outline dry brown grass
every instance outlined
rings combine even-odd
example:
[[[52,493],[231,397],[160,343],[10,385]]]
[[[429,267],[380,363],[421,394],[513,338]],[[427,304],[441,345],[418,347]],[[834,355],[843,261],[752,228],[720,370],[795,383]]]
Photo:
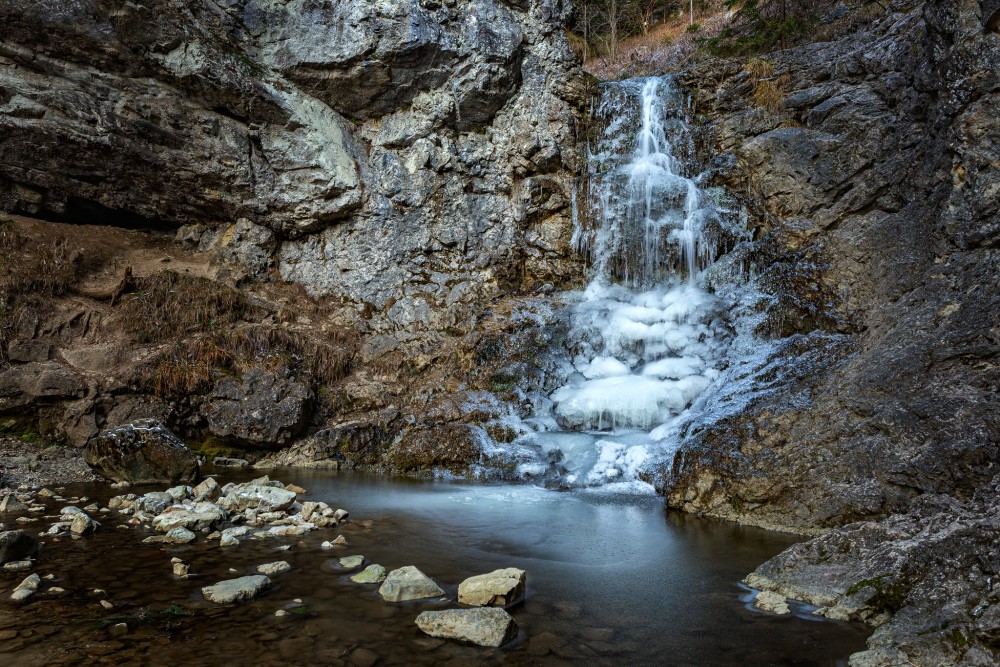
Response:
[[[136,384],[160,396],[169,397],[209,391],[219,377],[226,374],[241,374],[255,368],[276,371],[286,369],[303,378],[324,385],[330,385],[344,378],[350,371],[360,342],[353,331],[337,331],[320,342],[289,329],[264,325],[246,325],[237,328],[205,334],[187,342],[179,342],[162,354],[151,364],[139,370],[133,380]]]
[[[772,113],[781,113],[784,109],[784,101],[787,96],[787,90],[790,78],[787,74],[775,75],[775,64],[770,59],[759,57],[750,57],[743,68],[749,74],[753,89],[751,100],[752,104],[757,108],[766,110]]]
[[[149,277],[137,279],[135,292],[123,298],[118,313],[123,329],[138,343],[162,342],[185,335],[230,326],[254,314],[254,310],[244,294],[229,286],[201,277],[189,276],[169,271],[164,271]]]
[[[63,295],[77,279],[78,267],[67,251],[67,243],[65,239],[37,242],[22,234],[15,223],[10,218],[0,218],[0,364],[7,361],[7,344],[17,330],[24,318],[40,312],[51,305],[51,299]]]

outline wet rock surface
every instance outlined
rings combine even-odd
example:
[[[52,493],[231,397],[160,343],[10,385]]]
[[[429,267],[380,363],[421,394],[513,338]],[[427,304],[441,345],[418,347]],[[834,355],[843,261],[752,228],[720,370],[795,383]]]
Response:
[[[1000,536],[1000,477],[983,487],[973,501],[961,502],[945,495],[927,495],[914,503],[908,512],[879,521],[852,524],[791,548],[761,566],[746,579],[746,584],[821,607],[816,613],[833,619],[865,621],[878,627],[868,642],[869,650],[851,657],[852,667],[880,667],[910,663],[925,665],[986,665],[1000,661],[995,639],[1000,628],[1000,590],[995,582],[1000,574],[1000,558],[995,547]]]
[[[266,575],[250,575],[235,579],[222,581],[202,589],[205,599],[218,604],[228,604],[255,598],[270,585],[271,581]]]
[[[87,445],[84,456],[87,463],[95,472],[112,481],[134,483],[164,483],[194,481],[199,471],[198,458],[185,444],[156,420],[139,420],[134,423],[102,433]]]

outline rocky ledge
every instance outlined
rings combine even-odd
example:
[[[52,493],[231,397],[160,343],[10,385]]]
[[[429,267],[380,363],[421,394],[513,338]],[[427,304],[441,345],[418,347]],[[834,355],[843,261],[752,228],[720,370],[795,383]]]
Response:
[[[750,586],[818,606],[816,613],[832,619],[864,621],[878,627],[868,642],[869,650],[851,657],[851,667],[886,667],[898,665],[995,665],[1000,659],[1000,498],[1000,476],[980,490],[972,501],[961,502],[944,495],[925,495],[906,512],[878,522],[855,523],[789,549],[761,566],[745,580]]]

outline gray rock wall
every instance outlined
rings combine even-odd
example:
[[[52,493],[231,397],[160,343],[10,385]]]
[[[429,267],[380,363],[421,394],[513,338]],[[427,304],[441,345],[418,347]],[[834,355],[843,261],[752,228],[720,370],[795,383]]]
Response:
[[[269,228],[278,236],[274,259],[281,276],[356,307],[356,325],[387,334],[470,327],[475,303],[527,284],[565,280],[573,271],[569,240],[571,183],[577,168],[576,127],[586,91],[562,30],[571,8],[564,0],[535,0],[531,2],[376,0],[350,2],[257,0],[134,2],[116,0],[0,1],[0,209],[76,222],[125,224],[173,229],[188,223],[221,230],[241,219]]]
[[[783,340],[767,376],[773,389],[743,413],[695,436],[670,471],[667,492],[671,505],[763,525],[809,532],[905,510],[918,496],[938,492],[969,499],[1000,468],[1000,405],[997,401],[1000,307],[996,278],[1000,265],[1000,122],[995,111],[1000,103],[1000,34],[984,32],[979,1],[939,1],[923,3],[899,2],[869,30],[853,38],[813,45],[774,55],[775,77],[786,76],[781,112],[776,113],[747,104],[755,84],[739,62],[710,60],[685,74],[710,122],[708,141],[734,155],[739,166],[726,180],[759,202],[757,265],[775,295],[768,334]]]

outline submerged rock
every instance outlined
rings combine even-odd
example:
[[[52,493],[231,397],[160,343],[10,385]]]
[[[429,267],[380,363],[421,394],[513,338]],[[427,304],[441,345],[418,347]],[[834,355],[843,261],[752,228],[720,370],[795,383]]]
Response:
[[[164,537],[164,541],[168,543],[179,544],[184,544],[192,542],[196,539],[195,533],[185,527],[179,526],[169,530]]]
[[[378,564],[371,564],[362,571],[349,577],[352,582],[364,584],[378,584],[384,582],[386,578],[386,569],[382,566]]]
[[[98,474],[115,482],[140,483],[172,483],[193,481],[199,472],[197,456],[179,439],[156,420],[140,420],[133,423],[101,433],[86,446],[84,454],[86,463]]]
[[[424,611],[417,617],[416,623],[421,631],[433,637],[464,641],[487,647],[498,647],[514,638],[518,632],[518,627],[514,620],[505,610],[497,608],[478,608],[476,609],[456,609],[440,611]]]
[[[264,564],[257,567],[258,573],[271,576],[290,571],[292,567],[287,561],[278,561],[270,563]]]
[[[446,593],[432,580],[414,566],[407,566],[392,571],[388,574],[378,592],[384,600],[390,602],[397,602],[442,596]]]
[[[207,600],[221,604],[226,604],[254,598],[270,585],[271,581],[266,575],[250,575],[234,579],[221,581],[211,586],[202,588],[202,593]]]
[[[515,568],[507,568],[494,571],[490,573],[471,577],[461,583],[458,590],[458,602],[472,606],[505,606],[512,603],[524,595],[525,589],[525,571]]]
[[[39,546],[37,540],[22,530],[0,532],[0,564],[32,558],[38,555]]]

